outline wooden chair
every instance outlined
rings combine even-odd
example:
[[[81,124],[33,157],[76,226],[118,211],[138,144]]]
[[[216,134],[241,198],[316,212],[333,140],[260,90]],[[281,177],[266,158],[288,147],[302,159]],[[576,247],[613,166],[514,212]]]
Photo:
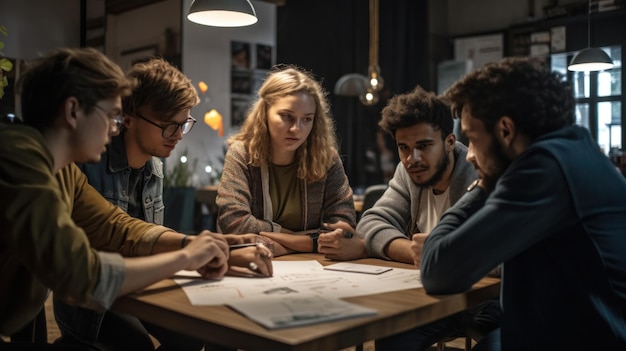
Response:
[[[10,337],[11,342],[28,343],[34,343],[43,344],[47,343],[47,323],[46,318],[45,309],[42,305],[41,311],[37,314],[35,318],[19,331],[12,335]]]
[[[436,346],[436,351],[445,351],[446,346],[446,342],[449,342],[458,338],[454,337],[443,340],[439,341]],[[466,335],[465,340],[465,345],[464,350],[466,351],[470,351],[472,347],[472,338]]]

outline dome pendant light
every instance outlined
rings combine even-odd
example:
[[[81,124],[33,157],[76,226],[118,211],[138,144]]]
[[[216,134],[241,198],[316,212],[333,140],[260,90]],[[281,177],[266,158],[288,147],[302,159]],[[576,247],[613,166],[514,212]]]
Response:
[[[252,25],[258,21],[254,7],[249,0],[193,0],[187,16],[188,20],[203,25],[221,27],[238,27]]]
[[[568,67],[568,70],[573,71],[599,71],[609,69],[614,66],[612,61],[608,54],[601,49],[591,47],[590,19],[591,13],[591,0],[589,0],[587,24],[588,26],[588,48],[585,49],[576,54],[572,59]]]

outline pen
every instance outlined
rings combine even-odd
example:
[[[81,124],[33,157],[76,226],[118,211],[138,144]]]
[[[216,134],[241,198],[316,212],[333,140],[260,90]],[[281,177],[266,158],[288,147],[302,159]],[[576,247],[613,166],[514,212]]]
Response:
[[[299,231],[291,233],[291,234],[296,235],[313,235],[317,234],[330,232],[332,230],[322,229],[313,229],[311,230]]]
[[[242,244],[237,244],[229,245],[229,251],[230,251],[241,248],[248,247],[256,246],[259,244],[257,243],[246,243]]]
[[[312,230],[297,232],[292,233],[292,234],[301,235],[306,235],[315,234],[326,233],[331,231],[333,230],[323,229],[316,229]],[[349,231],[344,231],[343,236],[344,238],[349,239],[353,237],[353,233]]]

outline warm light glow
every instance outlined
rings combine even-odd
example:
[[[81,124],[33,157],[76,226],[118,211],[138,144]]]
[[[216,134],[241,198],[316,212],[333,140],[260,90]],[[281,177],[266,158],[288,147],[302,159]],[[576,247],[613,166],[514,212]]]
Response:
[[[190,6],[187,18],[193,22],[204,25],[222,27],[235,27],[252,25],[258,21],[255,10],[250,0],[194,0]]]
[[[210,127],[212,129],[218,131],[218,136],[222,137],[224,136],[223,119],[222,115],[216,110],[212,109],[204,115],[204,123]]]
[[[208,86],[204,81],[200,81],[199,83],[198,81],[198,87],[201,93],[205,94],[208,90]]]
[[[384,85],[384,81],[380,73],[380,69],[378,65],[374,65],[376,66],[370,66],[368,69],[368,77],[371,88],[376,91],[381,91]]]
[[[600,71],[610,69],[614,67],[615,66],[611,63],[599,62],[586,62],[588,63],[572,64],[568,66],[568,70],[573,71]]]
[[[256,16],[249,14],[241,13],[230,11],[222,11],[216,10],[214,11],[207,11],[190,14],[187,17],[190,21],[204,25],[220,27],[236,27],[252,25],[258,21]]]
[[[359,97],[362,103],[367,106],[371,106],[376,104],[379,100],[379,96],[377,92],[370,87],[370,88],[366,89],[368,90],[361,95]]]

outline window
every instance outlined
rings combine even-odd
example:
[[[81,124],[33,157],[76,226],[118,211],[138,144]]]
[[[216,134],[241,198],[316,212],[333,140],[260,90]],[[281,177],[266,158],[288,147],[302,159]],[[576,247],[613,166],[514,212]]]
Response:
[[[602,150],[607,156],[611,150],[622,150],[624,143],[622,129],[622,69],[622,46],[612,46],[603,48],[613,60],[614,65],[613,69],[597,72],[571,72],[567,70],[567,65],[575,53],[567,54],[556,54],[551,56],[551,65],[552,69],[561,73],[571,82],[576,103],[576,124],[588,128]]]

